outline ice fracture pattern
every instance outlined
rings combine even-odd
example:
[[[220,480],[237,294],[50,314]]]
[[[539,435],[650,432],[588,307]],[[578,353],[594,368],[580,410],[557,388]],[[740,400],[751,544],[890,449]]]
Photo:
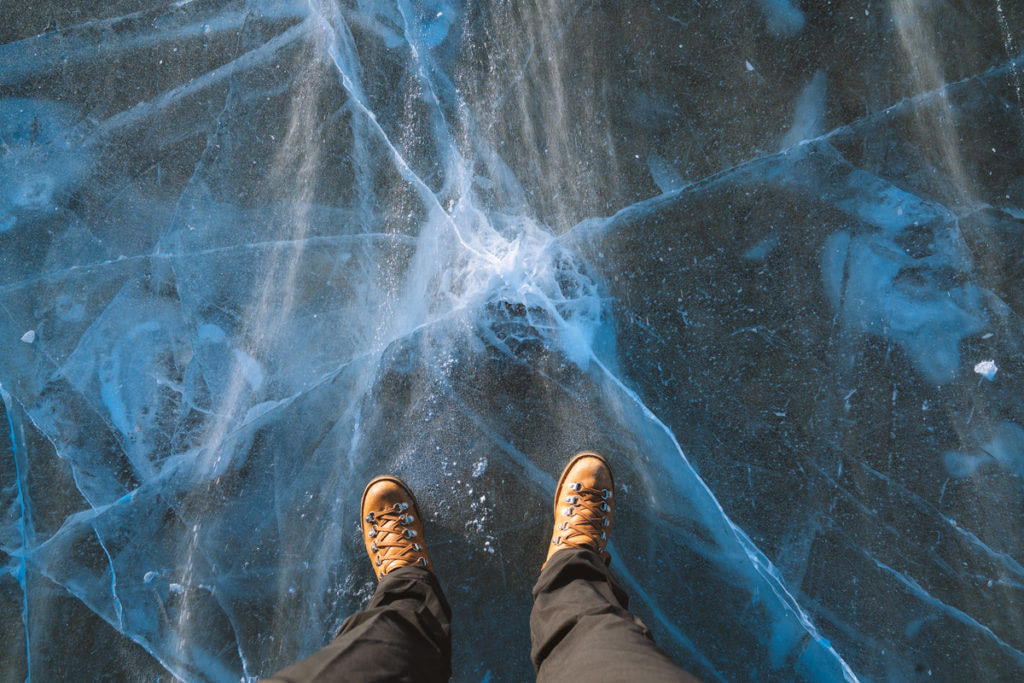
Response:
[[[357,529],[362,484],[383,471],[407,478],[422,504],[432,556],[455,611],[455,680],[528,680],[530,590],[546,551],[550,497],[565,458],[584,447],[607,454],[620,486],[612,565],[658,642],[681,665],[707,680],[1021,680],[1024,669],[1024,3],[1017,0],[462,1],[428,0],[55,0],[0,9],[0,387],[7,435],[0,443],[1,679],[252,681],[320,648],[375,587]]]

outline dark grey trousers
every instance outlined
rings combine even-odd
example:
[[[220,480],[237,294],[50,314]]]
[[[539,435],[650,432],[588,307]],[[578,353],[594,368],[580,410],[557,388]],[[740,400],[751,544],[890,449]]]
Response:
[[[556,552],[543,570],[533,590],[534,604],[530,617],[531,655],[539,681],[563,681],[578,677],[589,682],[643,681],[647,683],[697,681],[694,677],[677,667],[655,644],[647,627],[627,610],[628,598],[599,556],[589,550],[567,549]]]
[[[597,554],[586,550],[566,549],[555,554],[542,572],[533,590],[534,606],[530,616],[531,654],[539,682],[574,679],[593,681],[693,681],[697,680],[677,667],[656,647],[646,626],[627,610],[628,598]],[[335,639],[323,649],[274,675],[269,681],[447,681],[451,674],[451,611],[434,574],[424,569],[410,566],[385,575],[366,609],[346,619]]]
[[[451,667],[451,610],[433,573],[422,567],[403,567],[383,576],[367,608],[347,618],[334,639],[321,650],[279,672],[267,680],[294,683],[311,681],[442,682],[449,680]]]

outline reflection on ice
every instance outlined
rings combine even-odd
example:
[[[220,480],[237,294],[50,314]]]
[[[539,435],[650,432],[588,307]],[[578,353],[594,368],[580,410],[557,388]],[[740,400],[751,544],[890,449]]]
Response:
[[[12,643],[0,669],[6,678],[56,678],[68,670],[222,680],[256,679],[317,648],[374,588],[357,533],[358,495],[366,478],[390,470],[411,482],[424,509],[433,558],[457,614],[456,679],[527,677],[529,591],[543,557],[550,492],[566,456],[586,446],[608,454],[621,491],[612,565],[659,642],[680,664],[709,680],[950,678],[972,669],[1011,679],[1024,671],[1020,507],[1024,469],[1024,408],[1020,400],[1022,183],[1020,176],[1019,56],[1008,48],[1024,16],[1015,2],[980,12],[896,2],[838,12],[782,0],[722,6],[606,8],[576,3],[192,2],[142,8],[118,2],[88,15],[73,5],[26,9],[6,30],[0,70],[0,386],[11,436],[2,445],[4,591],[0,614]],[[495,595],[517,619],[493,619]]]

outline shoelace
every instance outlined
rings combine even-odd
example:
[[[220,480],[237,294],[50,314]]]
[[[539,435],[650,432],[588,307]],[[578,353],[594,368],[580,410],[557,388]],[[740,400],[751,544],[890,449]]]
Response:
[[[366,521],[372,525],[367,535],[372,539],[371,552],[375,553],[375,562],[382,576],[399,567],[415,565],[426,567],[426,558],[422,555],[416,556],[422,549],[420,545],[412,540],[418,533],[406,526],[414,521],[414,516],[405,512],[409,507],[409,503],[395,503],[391,508],[367,514]]]
[[[610,523],[606,515],[612,509],[608,502],[613,497],[610,490],[585,487],[580,482],[572,482],[566,487],[573,491],[562,500],[569,505],[562,510],[562,515],[570,518],[559,525],[559,530],[569,532],[554,538],[552,544],[594,550],[604,556],[607,542],[606,528]]]

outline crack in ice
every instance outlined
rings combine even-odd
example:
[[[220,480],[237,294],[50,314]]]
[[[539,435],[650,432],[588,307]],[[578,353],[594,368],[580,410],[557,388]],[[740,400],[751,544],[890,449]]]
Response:
[[[862,549],[865,554],[877,567],[893,577],[913,595],[921,601],[934,607],[938,610],[963,624],[980,632],[991,639],[1016,660],[1018,664],[1024,665],[1024,653],[1010,645],[989,628],[975,619],[965,612],[934,597],[915,580],[885,564]]]

